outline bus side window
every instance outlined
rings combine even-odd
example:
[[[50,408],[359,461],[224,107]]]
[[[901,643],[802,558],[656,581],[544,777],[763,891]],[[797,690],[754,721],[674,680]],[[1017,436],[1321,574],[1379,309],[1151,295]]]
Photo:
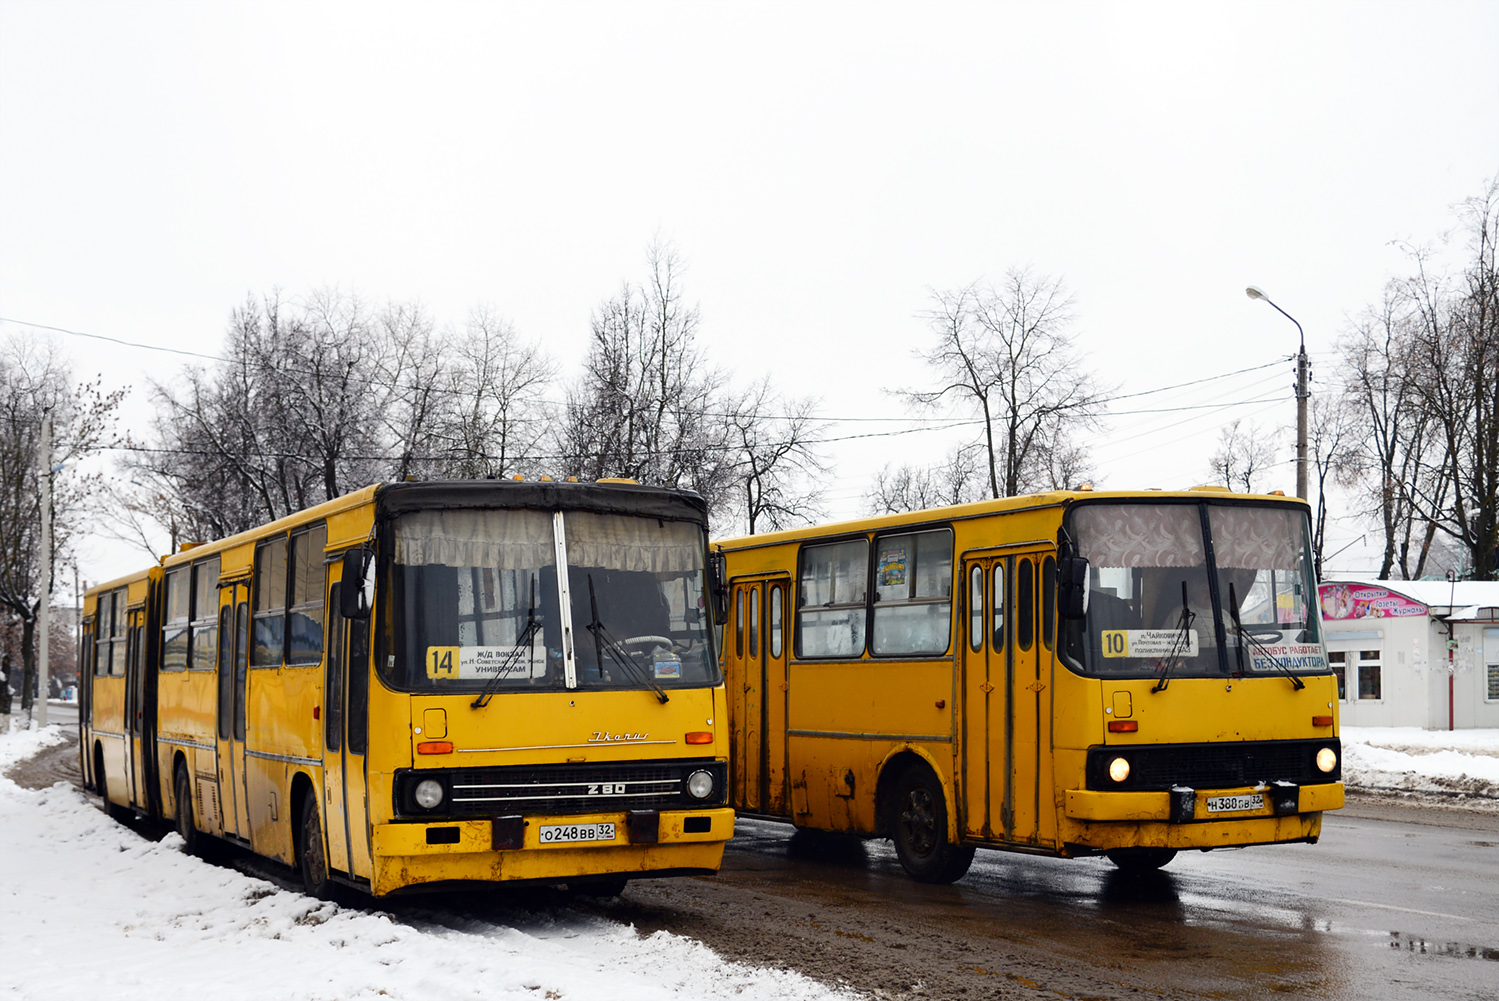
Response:
[[[258,546],[255,554],[253,636],[250,662],[252,666],[280,666],[283,660],[285,636],[285,618],[288,540],[284,535]]]
[[[759,657],[760,607],[759,597],[760,589],[756,585],[750,591],[749,614],[749,654],[751,658]]]
[[[984,597],[983,576],[983,567],[975,564],[970,570],[969,616],[970,620],[969,633],[970,648],[974,651],[983,649],[984,635],[983,622],[984,612],[983,601]]]
[[[1031,560],[1027,558],[1019,561],[1017,569],[1016,614],[1016,637],[1017,647],[1022,650],[1030,650],[1034,642],[1035,612],[1034,593],[1035,585],[1035,569]]]
[[[736,590],[736,595],[734,615],[736,656],[742,658],[745,650],[744,637],[745,628],[744,613],[744,592],[742,588]]]
[[[1042,638],[1045,648],[1050,651],[1053,647],[1055,638],[1057,582],[1057,566],[1055,558],[1048,555],[1042,561]]]
[[[995,563],[993,570],[992,600],[993,604],[992,650],[1002,654],[1005,646],[1006,605],[1008,598],[1005,576],[1004,563]]]
[[[769,602],[769,653],[772,658],[778,658],[782,655],[783,645],[783,607],[784,599],[782,586],[776,585],[771,588]]]

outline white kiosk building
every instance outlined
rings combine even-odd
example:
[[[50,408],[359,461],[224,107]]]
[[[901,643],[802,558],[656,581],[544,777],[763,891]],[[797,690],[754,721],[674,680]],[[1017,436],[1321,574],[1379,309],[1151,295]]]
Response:
[[[1499,582],[1465,581],[1401,581],[1336,578],[1321,583],[1319,592],[1329,658],[1339,678],[1341,724],[1352,726],[1419,727],[1427,729],[1499,728]]]

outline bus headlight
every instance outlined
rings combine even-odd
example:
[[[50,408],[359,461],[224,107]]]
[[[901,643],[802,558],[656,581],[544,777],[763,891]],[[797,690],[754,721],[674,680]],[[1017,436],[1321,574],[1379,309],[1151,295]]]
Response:
[[[1116,757],[1109,762],[1108,769],[1108,774],[1111,780],[1117,783],[1121,783],[1128,779],[1130,772],[1130,763],[1125,757]]]
[[[687,777],[686,787],[688,792],[693,798],[701,800],[709,798],[714,791],[714,779],[710,772],[703,770],[696,770]]]
[[[442,784],[435,779],[426,779],[417,784],[413,792],[413,797],[418,805],[427,810],[431,810],[438,806],[443,800],[444,792]]]
[[[1317,767],[1324,773],[1329,773],[1333,772],[1337,765],[1337,754],[1332,748],[1324,747],[1318,751],[1315,760]]]

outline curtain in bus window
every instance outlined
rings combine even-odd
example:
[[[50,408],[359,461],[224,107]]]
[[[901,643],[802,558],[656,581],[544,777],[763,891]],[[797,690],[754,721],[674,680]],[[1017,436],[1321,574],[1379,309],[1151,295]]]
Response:
[[[128,590],[123,588],[112,593],[113,614],[111,620],[111,632],[112,638],[110,668],[109,672],[111,676],[124,677],[127,652],[126,634],[127,630],[127,608]]]
[[[943,530],[879,537],[875,543],[875,596],[872,653],[879,655],[941,654],[947,650],[950,632],[952,572],[952,532]]]
[[[292,664],[319,663],[322,654],[323,598],[325,583],[324,550],[326,535],[326,526],[318,525],[310,531],[292,536],[292,550],[289,558],[291,590],[287,623],[288,641],[287,663]]]
[[[436,565],[455,567],[525,567],[533,569],[554,564],[554,547],[550,514],[538,511],[445,510],[413,512],[402,517],[395,540],[394,555],[395,563],[409,566]]]
[[[165,580],[165,622],[163,626],[163,671],[179,671],[187,669],[189,656],[190,586],[189,568],[183,567],[167,573]]]
[[[798,592],[800,598],[795,639],[799,657],[856,656],[864,650],[868,560],[868,543],[863,538],[839,543],[807,547],[803,550]]]
[[[1080,505],[1072,515],[1081,553],[1096,567],[1199,567],[1206,559],[1199,513],[1195,505],[1136,504],[1122,505]]]

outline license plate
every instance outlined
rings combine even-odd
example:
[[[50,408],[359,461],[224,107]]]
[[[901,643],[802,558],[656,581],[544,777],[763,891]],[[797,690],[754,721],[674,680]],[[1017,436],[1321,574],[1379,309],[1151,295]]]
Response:
[[[557,825],[542,825],[539,829],[539,839],[541,844],[614,841],[616,827],[615,823],[594,823],[592,824]]]
[[[1256,810],[1264,809],[1264,794],[1256,793],[1252,794],[1209,797],[1205,800],[1208,813],[1233,812]]]

